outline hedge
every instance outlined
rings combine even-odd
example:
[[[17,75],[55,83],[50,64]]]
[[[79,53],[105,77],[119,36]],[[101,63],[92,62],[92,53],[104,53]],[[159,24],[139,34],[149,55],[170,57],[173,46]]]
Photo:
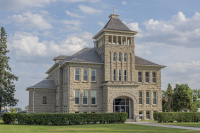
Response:
[[[178,122],[200,122],[200,113],[198,112],[155,112],[154,115],[154,120],[159,122],[160,124],[161,122],[165,123],[177,121]]]
[[[32,113],[28,114],[20,113],[4,113],[3,116],[3,120],[5,124],[9,124],[16,123],[20,124],[37,125],[74,125],[85,124],[89,124],[94,123],[92,124],[101,123],[101,124],[108,123],[123,123],[126,121],[128,114],[125,112],[121,113]]]

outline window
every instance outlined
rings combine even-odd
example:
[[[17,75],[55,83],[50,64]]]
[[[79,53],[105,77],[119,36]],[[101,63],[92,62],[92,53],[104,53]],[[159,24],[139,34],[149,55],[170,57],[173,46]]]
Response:
[[[43,104],[47,104],[47,96],[43,96]]]
[[[119,81],[121,81],[121,70],[119,70]]]
[[[118,36],[118,44],[121,45],[121,36]]]
[[[138,82],[142,82],[142,72],[138,72]]]
[[[125,52],[124,57],[124,62],[128,61],[127,60],[127,54]]]
[[[153,104],[157,104],[157,93],[155,92],[153,92]]]
[[[126,45],[126,37],[125,36],[123,37],[122,38],[123,45]]]
[[[121,61],[121,55],[123,54],[119,53],[119,61]]]
[[[129,37],[127,37],[127,45],[131,45],[131,38]]]
[[[86,69],[84,69],[83,79],[84,81],[88,81],[88,70]]]
[[[88,104],[88,90],[84,90],[83,93],[83,104]]]
[[[113,44],[116,44],[117,42],[117,37],[115,36],[113,36]]]
[[[155,83],[156,83],[156,72],[152,72],[152,82]]]
[[[139,95],[139,104],[142,104],[142,92],[140,90]]]
[[[96,71],[97,70],[93,69],[91,71],[91,81],[96,81]]]
[[[75,90],[75,104],[79,104],[80,91],[81,90]]]
[[[113,75],[113,80],[116,81],[116,70],[114,68]]]
[[[114,51],[113,56],[113,61],[116,61],[116,53]]]
[[[145,82],[149,82],[149,72],[145,72]]]
[[[91,93],[91,104],[96,104],[96,91],[92,90]]]
[[[146,111],[146,119],[150,119],[150,111]]]
[[[78,81],[80,80],[80,69],[75,69],[75,80]]]
[[[124,72],[124,81],[127,81],[127,74],[125,69]]]
[[[109,39],[109,44],[112,44],[112,36],[110,34]]]
[[[150,104],[150,97],[149,92],[146,92],[146,104]]]
[[[143,119],[143,112],[141,111],[139,111],[139,118],[142,119]]]

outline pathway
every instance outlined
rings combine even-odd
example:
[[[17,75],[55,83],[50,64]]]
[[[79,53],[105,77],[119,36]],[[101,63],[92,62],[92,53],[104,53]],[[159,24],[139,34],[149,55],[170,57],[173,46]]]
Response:
[[[195,127],[191,127],[177,126],[171,125],[159,124],[147,122],[126,122],[124,123],[131,124],[141,125],[150,126],[164,127],[171,128],[185,129],[192,130],[200,130],[200,128]]]

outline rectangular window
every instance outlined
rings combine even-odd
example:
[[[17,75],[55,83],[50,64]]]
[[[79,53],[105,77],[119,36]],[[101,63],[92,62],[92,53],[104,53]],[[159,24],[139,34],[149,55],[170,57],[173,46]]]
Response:
[[[118,44],[121,45],[121,36],[118,36]]]
[[[153,104],[157,104],[157,93],[155,92],[153,92]]]
[[[150,119],[150,111],[146,111],[146,119]]]
[[[113,36],[113,44],[116,44],[117,43],[117,39],[116,36]]]
[[[155,83],[156,83],[156,72],[152,72],[152,82]]]
[[[127,45],[131,45],[131,38],[129,37],[127,37]]]
[[[149,84],[149,72],[145,72],[145,82],[148,82]]]
[[[125,69],[124,72],[124,81],[127,81],[127,73]]]
[[[126,37],[125,36],[123,37],[122,38],[123,45],[126,45]]]
[[[88,81],[88,70],[86,69],[84,69],[83,79],[84,81]]]
[[[79,81],[80,79],[80,69],[75,69],[75,81]]]
[[[138,72],[138,82],[142,82],[142,72]]]
[[[84,90],[83,93],[83,104],[88,104],[88,90]]]
[[[150,104],[150,92],[146,92],[146,104]]]
[[[81,90],[75,90],[75,104],[79,104],[80,91]]]
[[[96,81],[96,71],[97,70],[93,69],[91,71],[91,81]]]
[[[96,91],[92,90],[91,93],[91,104],[96,104]]]
[[[119,61],[121,61],[121,58],[122,54],[120,52],[119,54]]]
[[[125,52],[124,57],[124,62],[128,61],[127,60],[127,54]]]
[[[109,44],[112,44],[112,37],[113,36],[109,35]]]
[[[143,112],[141,111],[139,111],[139,119],[143,119]]]
[[[43,96],[43,104],[47,104],[47,96]]]
[[[119,70],[119,81],[121,81],[121,70]]]
[[[115,52],[113,54],[113,61],[116,61],[116,56],[117,56]]]
[[[113,80],[116,81],[116,70],[114,68],[113,75]]]
[[[139,92],[139,104],[142,104],[142,92]]]

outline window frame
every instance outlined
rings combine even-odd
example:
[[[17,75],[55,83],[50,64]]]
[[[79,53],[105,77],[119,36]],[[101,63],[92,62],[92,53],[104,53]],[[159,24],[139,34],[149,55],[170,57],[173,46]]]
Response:
[[[116,69],[114,69],[113,72],[113,81],[116,81]]]
[[[116,61],[117,59],[117,53],[115,51],[113,54],[113,61]]]
[[[150,75],[149,74],[151,73],[147,72],[145,72],[145,82],[148,83],[149,83],[149,79]],[[148,77],[147,78],[147,73],[148,73]]]
[[[97,103],[97,99],[96,101],[97,97],[96,92],[97,94],[96,90],[91,90],[91,101],[91,105],[96,105]],[[92,92],[95,92],[95,97],[92,96],[93,93]],[[95,103],[92,102],[93,100],[94,97],[95,99]]]
[[[153,104],[158,104],[157,103],[157,92],[155,90],[153,93]],[[154,94],[155,92],[156,96],[154,98]],[[155,103],[154,102],[155,99]]]
[[[84,69],[83,72],[83,81],[88,81],[88,73],[88,69]],[[85,71],[87,71],[87,75],[85,75]],[[87,79],[87,80],[85,80],[85,76]]]
[[[117,60],[121,62],[122,60],[121,56],[122,58],[122,53],[119,53],[118,57],[120,58]]]
[[[80,72],[80,68],[75,68],[75,82],[76,81],[80,81]],[[78,76],[79,79],[77,80],[76,80],[76,76]],[[79,74],[76,74],[77,71],[76,70],[78,70]]]
[[[124,70],[124,81],[127,81],[127,70]]]
[[[127,53],[124,53],[124,62],[127,62]]]
[[[143,104],[143,95],[142,91],[139,91],[139,104]],[[141,94],[141,95],[140,96],[140,94]]]
[[[47,104],[47,96],[43,96],[42,104]]]
[[[150,92],[148,91],[147,90],[146,95],[146,104],[151,104],[150,103]],[[149,96],[147,98],[147,92]],[[148,99],[148,100],[147,100],[147,99]],[[148,101],[148,103],[147,102]]]
[[[140,70],[138,73],[138,82],[143,82],[142,81],[142,72]],[[140,74],[139,73],[141,73],[141,77]],[[141,78],[141,81],[140,80]]]
[[[152,72],[152,83],[156,83],[155,84],[157,83],[157,73],[156,72]],[[155,77],[154,75],[155,73]],[[155,79],[155,82],[154,81]]]
[[[74,91],[74,103],[75,105],[79,105],[80,104],[80,89],[79,91],[78,89]],[[79,95],[78,97],[76,97],[76,91],[78,91]],[[76,98],[79,98],[78,99],[78,103],[76,103]]]
[[[122,78],[122,72],[121,74],[122,70],[120,68],[119,71],[119,81],[122,81],[121,76]]]
[[[82,100],[83,100],[82,103],[84,105],[88,105],[88,94],[88,90],[83,90],[83,94],[82,97],[83,95]],[[86,103],[84,103],[84,98],[86,98]],[[86,96],[84,95],[87,94]],[[87,93],[85,93],[86,91]]]
[[[91,69],[91,82],[96,82],[96,69]],[[95,74],[94,76],[92,72],[92,71],[94,70]],[[92,79],[93,75],[95,80],[92,80],[93,78]]]

